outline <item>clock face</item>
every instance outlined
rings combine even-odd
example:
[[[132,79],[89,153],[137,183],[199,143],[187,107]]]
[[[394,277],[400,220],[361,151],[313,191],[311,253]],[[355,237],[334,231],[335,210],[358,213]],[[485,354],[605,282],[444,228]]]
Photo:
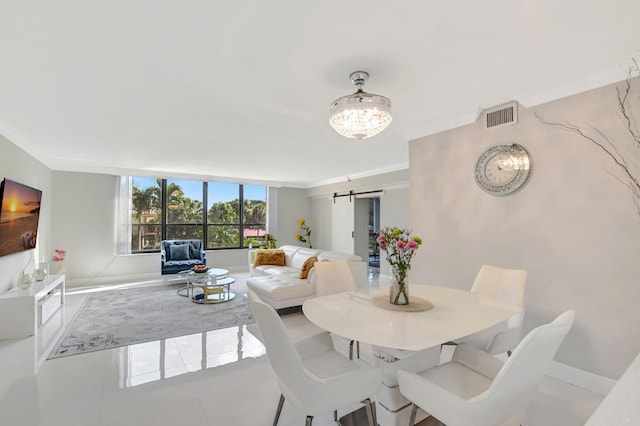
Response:
[[[528,154],[524,148],[516,143],[509,145],[496,145],[489,148],[481,154],[476,163],[474,175],[477,184],[484,190],[493,195],[505,195],[513,193],[522,187],[527,181],[530,175],[531,167]]]

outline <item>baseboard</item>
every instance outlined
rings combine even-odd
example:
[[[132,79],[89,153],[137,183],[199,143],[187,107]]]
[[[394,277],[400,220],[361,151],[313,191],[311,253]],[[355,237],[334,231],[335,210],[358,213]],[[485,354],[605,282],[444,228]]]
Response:
[[[73,288],[102,286],[112,284],[137,283],[152,283],[175,280],[177,276],[171,275],[166,275],[167,279],[159,274],[149,273],[145,274],[114,275],[93,277],[78,279],[67,276],[66,281],[66,287]]]
[[[555,361],[554,360],[547,374],[547,376],[601,395],[607,395],[616,383],[615,380],[586,371]]]

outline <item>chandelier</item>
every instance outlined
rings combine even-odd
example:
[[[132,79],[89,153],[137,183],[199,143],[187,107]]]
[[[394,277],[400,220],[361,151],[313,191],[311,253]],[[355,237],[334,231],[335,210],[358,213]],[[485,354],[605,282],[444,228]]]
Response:
[[[351,82],[357,87],[357,91],[353,94],[339,98],[331,103],[329,123],[337,132],[343,136],[350,138],[365,139],[376,135],[381,132],[389,125],[392,120],[391,111],[391,101],[384,96],[363,92],[362,87],[370,75],[366,72],[362,71],[355,71],[350,76]]]

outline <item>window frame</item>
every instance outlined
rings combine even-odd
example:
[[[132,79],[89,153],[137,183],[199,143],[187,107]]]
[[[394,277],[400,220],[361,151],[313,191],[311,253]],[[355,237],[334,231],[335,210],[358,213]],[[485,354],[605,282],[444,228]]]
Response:
[[[231,183],[238,186],[238,222],[217,224],[209,223],[208,212],[211,207],[208,202],[208,183],[225,183],[227,182],[204,181],[181,179],[152,178],[160,181],[160,192],[159,209],[156,213],[159,219],[157,223],[136,222],[133,207],[130,216],[130,230],[131,242],[129,248],[131,254],[137,254],[156,253],[160,252],[160,245],[162,240],[166,240],[171,226],[184,226],[201,230],[202,238],[205,250],[229,250],[246,249],[250,246],[245,244],[244,230],[246,226],[261,226],[267,234],[268,187],[265,185],[251,185],[255,186],[263,186],[265,190],[265,206],[264,223],[257,223],[245,224],[245,213],[244,184]],[[167,182],[176,180],[198,182],[202,184],[202,219],[194,223],[169,223],[169,201],[167,195]],[[238,245],[217,247],[211,247],[209,241],[209,229],[213,226],[229,226],[238,231]],[[147,226],[160,226],[160,235],[153,249],[142,249],[144,242],[139,234],[141,229]],[[138,248],[134,250],[134,245],[137,241],[134,237],[134,230],[138,231],[138,240],[143,244],[138,244]],[[129,203],[133,206],[133,191],[131,191]],[[132,186],[134,178],[139,176],[131,176]],[[145,178],[143,175],[138,178]],[[183,237],[189,240],[190,237]]]

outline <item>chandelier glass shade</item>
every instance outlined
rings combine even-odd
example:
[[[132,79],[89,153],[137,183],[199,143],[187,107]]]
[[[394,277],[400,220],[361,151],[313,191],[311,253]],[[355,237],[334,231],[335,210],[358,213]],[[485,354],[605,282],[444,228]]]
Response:
[[[391,107],[391,101],[387,98],[383,96],[364,92],[361,87],[368,78],[368,73],[362,71],[358,71],[351,74],[351,81],[359,89],[353,94],[342,97],[334,101],[331,105],[329,123],[337,132],[343,136],[350,138],[365,139],[376,135],[384,130],[392,122]]]

